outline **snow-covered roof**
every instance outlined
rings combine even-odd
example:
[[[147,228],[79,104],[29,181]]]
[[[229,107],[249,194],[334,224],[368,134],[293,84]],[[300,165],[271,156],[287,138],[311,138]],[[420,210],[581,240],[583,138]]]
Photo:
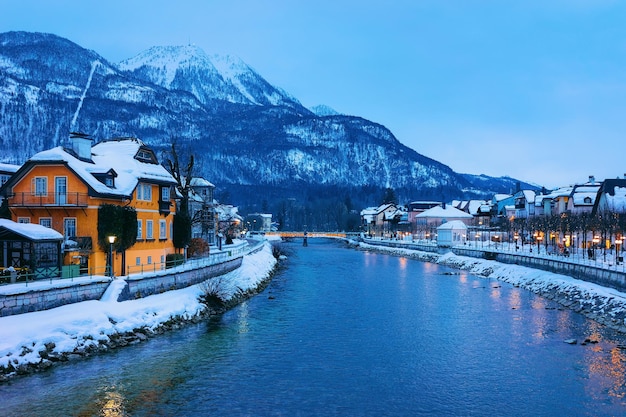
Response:
[[[558,188],[554,190],[553,190],[549,193],[542,196],[541,196],[544,200],[548,198],[553,199],[561,197],[566,197],[570,196],[573,190],[573,186],[567,186],[565,187]]]
[[[615,212],[626,212],[626,187],[614,186],[612,195],[609,191],[605,194],[606,206]]]
[[[221,204],[216,206],[215,210],[217,211],[219,221],[228,221],[234,219],[243,220],[241,216],[239,215],[237,206],[227,205]]]
[[[19,223],[6,219],[0,219],[0,227],[2,227],[26,238],[33,240],[63,240],[63,235],[53,229],[36,224],[26,223]]]
[[[452,221],[446,222],[441,225],[441,226],[437,227],[437,230],[446,230],[461,229],[466,230],[467,226],[462,221],[458,220],[454,220]]]
[[[0,172],[15,173],[20,167],[20,165],[16,165],[3,163],[0,163]]]
[[[193,177],[190,182],[190,186],[193,187],[215,187],[212,183],[205,179],[200,177]]]
[[[536,195],[536,192],[532,190],[522,190],[522,193],[526,201],[531,204],[534,203]]]
[[[573,205],[585,205],[589,206],[594,204],[596,199],[597,193],[601,185],[600,183],[588,183],[586,184],[578,185],[574,187],[572,194]],[[584,201],[588,198],[587,202]]]
[[[368,207],[368,208],[361,210],[360,214],[362,215],[360,216],[373,216],[377,214],[377,207]]]
[[[140,148],[145,146],[141,140],[134,138],[123,139],[100,142],[91,149],[93,163],[80,160],[68,152],[62,147],[58,147],[35,154],[29,161],[44,162],[65,162],[84,181],[95,191],[102,194],[110,194],[124,196],[131,196],[140,179],[149,182],[176,184],[176,182],[170,173],[161,165],[147,162],[143,162],[135,158]],[[117,174],[114,187],[108,187],[93,175],[107,172],[112,169]]]
[[[494,203],[495,202],[498,202],[511,197],[511,195],[509,194],[495,194],[493,198]]]
[[[468,206],[469,214],[474,215],[478,213],[480,208],[487,203],[483,200],[471,200],[468,202]]]
[[[436,206],[421,213],[414,216],[417,218],[473,218],[471,214],[466,213],[453,207],[447,206],[444,208],[440,206]]]

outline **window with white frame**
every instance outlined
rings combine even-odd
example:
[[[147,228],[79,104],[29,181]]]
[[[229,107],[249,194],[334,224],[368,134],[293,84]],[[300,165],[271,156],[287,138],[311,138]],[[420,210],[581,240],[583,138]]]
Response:
[[[32,191],[34,195],[39,196],[47,196],[47,177],[35,177],[32,181]]]
[[[147,264],[152,264],[152,256],[148,256],[147,259]]]
[[[46,218],[41,218],[39,219],[39,223],[40,225],[45,227],[50,228],[52,227],[52,219],[48,217],[44,217]]]
[[[141,264],[141,259],[140,257],[136,257],[136,266],[140,266]]]
[[[64,236],[66,240],[72,237],[73,237],[77,236],[76,223],[76,218],[64,218]]]
[[[153,221],[151,220],[146,220],[146,239],[153,239]]]
[[[28,217],[18,217],[17,222],[20,223],[25,224],[29,224],[30,222],[30,218]]]
[[[142,220],[137,220],[137,234],[136,238],[137,240],[141,240],[143,236],[142,224],[143,224]]]
[[[149,184],[139,183],[137,187],[137,199],[143,201],[152,201],[152,185]]]
[[[159,221],[159,239],[166,239],[167,237],[166,230],[167,232],[166,224],[166,220],[162,219],[160,220]]]
[[[166,187],[162,187],[161,190],[161,201],[168,202],[170,201],[170,187],[168,186]]]

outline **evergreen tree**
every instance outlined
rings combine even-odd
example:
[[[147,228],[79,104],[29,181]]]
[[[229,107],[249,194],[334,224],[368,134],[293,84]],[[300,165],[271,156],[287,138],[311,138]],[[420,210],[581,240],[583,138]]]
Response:
[[[390,204],[388,203],[398,204],[398,201],[395,192],[392,188],[386,188],[385,191],[382,201],[382,204]]]
[[[0,218],[9,219],[9,220],[12,218],[11,213],[9,209],[8,203],[8,199],[6,198],[4,199],[3,199],[1,204],[0,207]]]
[[[122,254],[122,270],[126,269],[125,255],[125,251],[131,247],[136,243],[137,233],[137,215],[136,211],[133,207],[104,204],[98,208],[98,221],[97,225],[98,237],[98,246],[107,254],[110,247],[108,236],[115,236],[116,238],[113,247],[115,251]]]

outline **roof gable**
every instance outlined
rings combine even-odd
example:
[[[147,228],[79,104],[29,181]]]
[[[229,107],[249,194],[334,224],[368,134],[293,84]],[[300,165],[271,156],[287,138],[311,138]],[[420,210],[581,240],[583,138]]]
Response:
[[[137,185],[141,181],[160,184],[175,185],[176,182],[170,173],[162,166],[157,163],[155,154],[139,139],[129,138],[102,141],[92,148],[92,163],[77,158],[62,147],[58,147],[38,153],[29,159],[26,165],[37,165],[47,163],[64,163],[84,182],[88,185],[94,193],[109,196],[117,196],[130,197]],[[116,179],[114,186],[107,186],[102,180],[103,175],[109,175]],[[144,155],[140,158],[136,158],[138,154]]]
[[[474,218],[471,214],[466,213],[453,207],[448,206],[444,208],[440,206],[436,206],[421,213],[416,215],[415,217],[418,218],[434,217],[439,218]]]

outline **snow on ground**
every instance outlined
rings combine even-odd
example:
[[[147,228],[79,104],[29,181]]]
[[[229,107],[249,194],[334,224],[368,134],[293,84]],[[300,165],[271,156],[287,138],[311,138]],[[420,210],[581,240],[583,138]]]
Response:
[[[198,298],[202,293],[202,283],[183,289],[171,291],[135,300],[117,302],[117,296],[127,283],[122,279],[115,279],[100,300],[88,301],[67,305],[48,310],[0,318],[0,367],[6,367],[10,363],[15,367],[26,364],[40,363],[41,359],[39,352],[46,350],[46,344],[54,343],[54,352],[71,352],[76,348],[85,348],[91,345],[97,345],[100,340],[107,341],[110,335],[128,332],[144,327],[155,329],[164,323],[175,317],[192,318],[204,309]],[[225,294],[232,297],[239,289],[246,290],[255,288],[266,279],[276,263],[270,243],[266,243],[260,251],[244,256],[241,267],[222,276]]]

